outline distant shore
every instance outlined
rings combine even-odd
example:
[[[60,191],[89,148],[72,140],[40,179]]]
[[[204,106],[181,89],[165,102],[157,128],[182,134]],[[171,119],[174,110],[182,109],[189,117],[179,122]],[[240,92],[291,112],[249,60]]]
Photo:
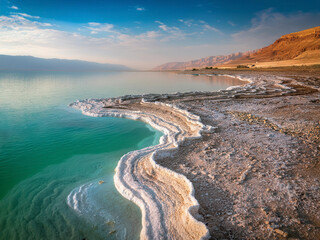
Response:
[[[190,211],[187,199],[190,193],[185,184],[177,184],[168,190],[171,196],[183,189],[179,194],[181,200],[172,202],[161,184],[157,185],[157,181],[165,181],[164,175],[158,172],[159,167],[149,163],[145,158],[137,159],[134,168],[138,177],[136,180],[152,191],[156,201],[159,196],[161,204],[156,207],[163,218],[160,222],[142,222],[153,229],[164,227],[163,237],[174,239],[193,239],[207,237],[205,230],[192,233],[198,223],[187,219],[184,212],[188,211],[206,227],[213,239],[283,239],[287,238],[298,239],[317,239],[320,233],[320,203],[320,147],[320,80],[318,70],[253,70],[209,70],[196,71],[179,71],[183,74],[227,74],[249,82],[246,85],[216,92],[208,92],[165,94],[156,94],[140,96],[129,96],[110,99],[100,99],[87,104],[97,105],[92,108],[86,106],[81,110],[89,112],[94,110],[97,116],[105,114],[109,116],[114,112],[114,116],[132,118],[133,114],[142,114],[164,120],[183,130],[188,138],[171,154],[160,154],[155,160],[160,166],[187,177],[194,187],[194,196],[201,206]],[[189,125],[190,119],[198,118],[205,128],[211,131],[200,131],[201,138],[192,138],[194,126]],[[175,182],[175,175],[172,175],[170,181]],[[126,197],[131,196],[122,192]],[[170,210],[166,212],[168,205]]]

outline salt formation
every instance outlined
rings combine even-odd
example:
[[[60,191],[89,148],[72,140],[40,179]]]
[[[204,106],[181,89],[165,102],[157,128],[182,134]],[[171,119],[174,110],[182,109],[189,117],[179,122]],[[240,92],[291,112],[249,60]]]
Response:
[[[209,232],[205,225],[198,220],[202,217],[198,214],[199,205],[197,201],[194,197],[194,189],[190,181],[184,176],[161,166],[156,163],[157,159],[168,156],[174,156],[176,149],[182,144],[188,144],[188,139],[201,138],[201,131],[212,131],[212,127],[204,126],[200,121],[199,117],[172,105],[156,102],[148,102],[140,97],[128,96],[126,98],[104,99],[90,99],[74,102],[71,106],[82,111],[83,114],[98,117],[118,117],[144,121],[156,129],[161,131],[165,134],[160,138],[160,143],[155,146],[151,146],[140,150],[129,152],[121,158],[117,166],[114,178],[115,185],[118,191],[126,198],[137,204],[140,208],[142,212],[142,230],[140,236],[141,239],[209,239]]]

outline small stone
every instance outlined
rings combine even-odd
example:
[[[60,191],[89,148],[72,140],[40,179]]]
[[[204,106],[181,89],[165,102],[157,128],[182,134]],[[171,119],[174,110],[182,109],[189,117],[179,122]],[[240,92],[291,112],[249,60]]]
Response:
[[[289,234],[279,229],[275,229],[274,231],[280,235],[286,238],[288,235]]]
[[[110,226],[114,226],[115,224],[115,222],[113,221],[107,221],[106,224]]]
[[[200,170],[200,172],[202,175],[206,175],[207,174],[204,170]]]
[[[215,178],[213,175],[209,174],[208,173],[208,177],[212,179],[213,181]]]

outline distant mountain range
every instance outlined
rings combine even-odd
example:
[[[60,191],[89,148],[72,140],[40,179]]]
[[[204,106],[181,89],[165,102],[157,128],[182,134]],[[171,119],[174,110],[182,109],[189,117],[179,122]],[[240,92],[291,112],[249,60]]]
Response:
[[[305,65],[320,64],[320,27],[313,28],[294,33],[288,34],[281,37],[272,44],[266,47],[253,51],[242,53],[237,53],[224,56],[212,56],[195,60],[184,62],[171,62],[155,67],[154,70],[179,70],[195,68],[216,67],[235,67],[239,65],[262,67],[286,66],[297,65]]]
[[[103,64],[92,62],[77,60],[55,59],[48,59],[40,58],[29,56],[20,56],[0,55],[0,70],[14,70],[12,71],[21,70],[37,70],[44,71],[42,70],[55,71],[126,71],[133,70],[123,65],[109,64]]]
[[[170,62],[156,67],[152,70],[179,70],[195,68],[202,68],[210,66],[215,66],[223,64],[239,58],[247,54],[248,54],[248,52],[244,53],[238,52],[240,53],[236,53],[228,55],[222,56],[224,55],[215,56],[211,56],[204,58],[189,61],[185,62]]]

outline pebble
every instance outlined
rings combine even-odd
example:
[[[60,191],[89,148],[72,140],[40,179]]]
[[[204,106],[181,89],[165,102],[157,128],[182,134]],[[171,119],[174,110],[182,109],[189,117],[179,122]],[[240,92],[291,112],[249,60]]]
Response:
[[[275,229],[274,231],[280,235],[286,238],[288,235],[289,234],[279,229]]]
[[[112,235],[116,233],[116,230],[113,230],[109,232],[109,235]]]
[[[212,179],[213,181],[215,178],[213,175],[209,174],[208,173],[208,177]]]

